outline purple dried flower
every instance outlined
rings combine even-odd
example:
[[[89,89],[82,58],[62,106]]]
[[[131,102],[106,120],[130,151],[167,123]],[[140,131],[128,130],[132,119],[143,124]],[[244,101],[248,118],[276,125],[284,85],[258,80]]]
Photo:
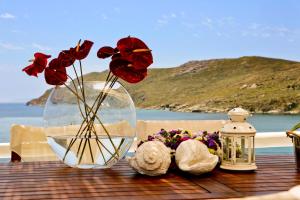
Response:
[[[201,142],[211,149],[217,150],[220,145],[221,147],[221,143],[219,137],[219,132],[209,133],[206,131],[199,132],[195,135],[190,134],[188,131],[184,130],[177,129],[177,130],[166,131],[165,129],[161,129],[159,132],[151,136],[148,136],[148,140],[146,141],[152,141],[154,140],[163,142],[166,146],[174,150],[176,150],[180,143],[189,139],[195,139]],[[142,142],[138,144],[140,145],[144,142]]]
[[[170,136],[171,137],[172,137],[177,134],[180,134],[182,131],[178,129],[179,130],[172,130],[169,132]]]
[[[212,140],[208,140],[208,148],[210,148],[216,150],[217,150],[217,146],[215,141],[211,139]]]
[[[164,129],[161,129],[160,132],[156,133],[158,134],[164,136],[162,137],[167,137],[168,136],[168,132]]]
[[[148,137],[148,141],[153,141],[155,138],[154,137],[149,135]]]

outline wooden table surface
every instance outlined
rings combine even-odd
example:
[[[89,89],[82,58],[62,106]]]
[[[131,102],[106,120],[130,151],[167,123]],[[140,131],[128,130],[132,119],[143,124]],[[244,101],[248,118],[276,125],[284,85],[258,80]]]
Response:
[[[293,156],[257,156],[258,171],[250,173],[236,173],[215,169],[212,173],[201,176],[192,176],[187,174],[175,172],[170,172],[166,175],[159,177],[150,177],[139,175],[129,167],[125,160],[122,161],[110,169],[101,169],[85,170],[70,168],[59,162],[40,162],[18,163],[4,163],[0,164],[0,199],[47,199],[51,198],[64,199],[101,199],[124,199],[128,200],[135,199],[199,199],[239,197],[249,195],[257,195],[285,191],[294,186],[300,183],[300,173],[296,172]]]

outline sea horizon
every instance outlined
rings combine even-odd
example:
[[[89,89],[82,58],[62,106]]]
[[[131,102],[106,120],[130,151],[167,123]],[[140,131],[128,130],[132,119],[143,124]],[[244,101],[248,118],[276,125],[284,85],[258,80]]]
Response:
[[[9,142],[9,132],[11,124],[20,124],[38,126],[44,126],[43,115],[43,107],[39,106],[28,106],[24,103],[0,103],[0,143]],[[155,110],[137,109],[136,112],[137,120],[227,120],[228,118],[226,113],[205,113],[183,112],[176,112],[164,110]],[[248,120],[249,124],[250,123],[256,128],[257,132],[284,132],[288,130],[297,123],[300,119],[300,115],[275,114],[253,114]],[[176,129],[181,127],[173,127]]]

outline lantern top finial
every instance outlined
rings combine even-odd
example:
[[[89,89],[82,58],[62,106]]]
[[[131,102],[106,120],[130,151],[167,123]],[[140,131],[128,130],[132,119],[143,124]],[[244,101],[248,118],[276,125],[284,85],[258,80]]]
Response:
[[[229,111],[228,114],[229,117],[232,122],[242,122],[246,121],[247,117],[249,117],[249,112],[242,108],[238,107],[236,108],[234,108]]]
[[[225,124],[221,131],[222,134],[255,134],[256,132],[255,128],[250,124],[246,122],[247,117],[250,115],[249,112],[239,107],[240,108],[235,108],[229,111],[228,113],[229,119],[230,117],[230,122]]]

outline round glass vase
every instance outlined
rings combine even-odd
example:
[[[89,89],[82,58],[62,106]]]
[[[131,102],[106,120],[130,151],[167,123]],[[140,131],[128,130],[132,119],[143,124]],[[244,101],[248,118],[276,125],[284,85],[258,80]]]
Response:
[[[117,82],[110,87],[111,83],[102,82],[100,81],[86,82],[74,81],[61,86],[57,86],[53,88],[49,96],[44,109],[45,131],[48,143],[58,158],[71,167],[84,168],[109,168],[123,158],[131,146],[135,137],[136,125],[136,113],[134,104],[129,94],[123,86]]]

